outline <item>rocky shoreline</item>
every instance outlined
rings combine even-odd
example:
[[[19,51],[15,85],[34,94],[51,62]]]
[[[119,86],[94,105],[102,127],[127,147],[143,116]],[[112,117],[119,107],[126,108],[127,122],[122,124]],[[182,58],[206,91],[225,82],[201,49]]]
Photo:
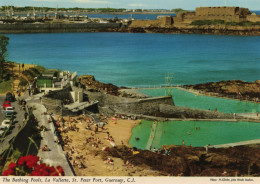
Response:
[[[124,27],[119,23],[110,23],[106,24],[96,23],[75,23],[71,24],[59,23],[54,23],[50,24],[47,23],[43,24],[4,24],[0,25],[0,34],[13,34],[20,33],[18,34],[27,33],[52,33],[75,32],[109,32],[132,33],[160,33],[183,34],[201,34],[224,35],[229,35],[252,36],[260,36],[260,26],[233,26],[211,25],[196,26],[194,25],[184,26],[162,27],[146,27],[141,25],[138,27],[134,27],[128,26]]]
[[[210,25],[206,26],[193,26],[173,27],[168,27],[170,28],[164,27],[134,27],[127,28],[128,32],[137,33],[164,33],[183,34],[203,34],[222,35],[229,35],[248,36],[259,36],[260,34],[260,26],[249,27],[233,26],[213,26]]]
[[[255,82],[247,82],[240,80],[228,80],[230,81],[211,82],[202,84],[188,85],[186,85],[182,86],[186,89],[198,92],[199,93],[211,96],[224,97],[230,98],[232,99],[236,99],[255,102],[260,104],[260,80],[256,80]]]
[[[260,176],[259,173],[260,166],[259,157],[260,159],[259,150],[259,145],[244,146],[240,146],[227,148],[209,148],[208,152],[206,152],[206,149],[202,147],[180,146],[170,145],[172,146],[162,146],[162,150],[158,152],[154,152],[146,150],[138,150],[139,154],[135,155],[132,154],[127,147],[121,146],[117,148],[110,149],[110,151],[105,155],[112,156],[123,159],[125,161],[129,160],[133,165],[146,167],[150,167],[154,170],[159,171],[161,176]],[[165,150],[169,150],[170,154],[165,154]]]

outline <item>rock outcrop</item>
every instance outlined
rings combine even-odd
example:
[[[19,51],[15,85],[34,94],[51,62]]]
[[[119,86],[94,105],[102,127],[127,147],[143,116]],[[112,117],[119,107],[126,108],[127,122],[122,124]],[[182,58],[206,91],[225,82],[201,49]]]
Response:
[[[186,88],[196,90],[207,93],[212,93],[219,96],[223,96],[233,98],[244,100],[248,100],[256,102],[260,102],[260,80],[258,80],[254,82],[245,82],[241,80],[230,80],[228,81],[212,82],[201,84],[189,85],[183,86]]]
[[[162,175],[181,176],[260,176],[259,172],[260,166],[260,156],[259,152],[260,148],[259,145],[251,146],[242,146],[227,148],[210,148],[207,154],[205,148],[201,147],[181,146],[173,146],[165,146],[166,150],[170,150],[170,155],[164,155],[164,145],[162,148],[161,154],[160,154],[145,150],[137,150],[141,153],[134,155],[128,148],[122,147],[114,148],[104,154],[113,156],[130,162],[134,165],[148,166],[155,170],[160,171]]]
[[[86,88],[93,89],[95,91],[101,91],[106,93],[109,94],[117,96],[119,95],[119,90],[120,88],[110,83],[108,84],[103,83],[95,80],[95,77],[92,75],[83,75],[79,77],[79,81],[81,85],[85,86]]]

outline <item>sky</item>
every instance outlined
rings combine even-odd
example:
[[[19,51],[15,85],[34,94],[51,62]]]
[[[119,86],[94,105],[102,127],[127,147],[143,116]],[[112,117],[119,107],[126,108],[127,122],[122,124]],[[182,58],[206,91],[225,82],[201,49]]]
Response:
[[[138,9],[136,8],[145,9],[167,9],[182,8],[186,10],[195,10],[196,7],[209,6],[237,6],[247,8],[251,10],[260,10],[260,0],[0,0],[0,6],[12,5],[15,6],[34,6],[57,7],[64,8],[74,7],[91,8],[104,8],[106,7],[115,8]]]

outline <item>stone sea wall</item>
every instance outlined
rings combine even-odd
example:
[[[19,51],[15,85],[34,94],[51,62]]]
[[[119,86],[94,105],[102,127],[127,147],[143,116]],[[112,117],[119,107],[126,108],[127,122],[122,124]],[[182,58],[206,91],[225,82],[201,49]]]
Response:
[[[216,25],[212,25],[194,26],[190,25],[188,26],[168,27],[162,28],[164,27],[130,27],[128,31],[130,32],[137,33],[169,33],[182,34],[180,33],[189,34],[206,34],[225,35],[232,35],[253,36],[260,36],[260,26],[249,26],[245,27],[239,26],[234,26]]]
[[[113,103],[109,104],[109,107],[119,113],[136,114],[153,115],[157,113],[159,113],[161,104],[170,106],[170,107],[174,106],[173,100],[171,96],[161,96],[163,97],[158,97],[141,99],[131,102],[127,102]]]
[[[130,114],[134,114],[153,115],[159,112],[160,104],[168,105],[170,106],[174,106],[174,104],[173,100],[171,96],[167,96],[148,98],[144,98],[140,99],[136,98],[130,98],[115,96],[107,94],[105,94],[101,92],[92,92],[86,91],[86,95],[87,95],[90,101],[99,101],[98,106],[100,111],[107,113],[115,113]]]
[[[0,24],[0,33],[42,33],[63,32],[93,32],[97,31],[98,32],[116,30],[120,28],[121,27],[121,23],[73,23],[69,24],[61,23],[40,23],[38,24]]]

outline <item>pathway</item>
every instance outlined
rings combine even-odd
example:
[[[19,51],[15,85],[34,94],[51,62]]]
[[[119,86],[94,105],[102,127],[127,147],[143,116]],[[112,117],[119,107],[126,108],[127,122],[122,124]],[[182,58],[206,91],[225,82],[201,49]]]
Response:
[[[61,146],[55,142],[55,137],[54,132],[55,128],[53,124],[54,123],[49,123],[47,122],[50,117],[50,115],[42,115],[44,114],[42,113],[47,111],[45,107],[38,102],[39,103],[30,103],[30,105],[36,107],[37,110],[33,111],[33,112],[35,116],[39,121],[39,126],[43,125],[43,126],[47,127],[47,131],[41,131],[41,135],[43,138],[41,142],[40,147],[41,148],[45,145],[46,145],[52,150],[50,151],[43,151],[39,150],[38,155],[41,159],[42,157],[43,162],[49,164],[53,166],[57,166],[60,165],[64,169],[65,175],[66,176],[74,176],[73,172],[65,156],[65,154]]]
[[[150,150],[151,145],[152,146],[155,135],[156,127],[157,127],[157,123],[154,123],[153,121],[152,126],[149,138],[147,142],[146,149],[146,150]]]
[[[237,146],[244,145],[256,144],[260,144],[260,139],[254,139],[256,140],[243,141],[234,143],[229,143],[227,144],[215,145],[209,147],[220,148],[224,148]]]

